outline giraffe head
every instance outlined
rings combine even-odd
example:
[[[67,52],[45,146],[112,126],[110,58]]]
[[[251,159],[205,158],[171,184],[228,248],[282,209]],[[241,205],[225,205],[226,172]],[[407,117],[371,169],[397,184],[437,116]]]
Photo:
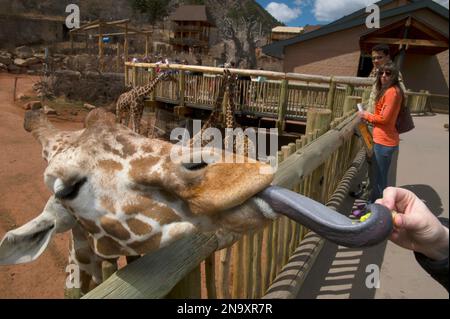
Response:
[[[24,127],[43,145],[43,156],[49,162],[44,174],[45,184],[53,193],[41,215],[18,229],[8,232],[0,244],[0,264],[11,264],[31,261],[38,257],[46,247],[54,233],[66,231],[79,224],[85,231],[91,246],[98,255],[105,258],[113,258],[123,255],[139,255],[155,250],[193,231],[215,231],[223,229],[238,233],[256,229],[277,216],[268,203],[257,194],[269,187],[274,176],[260,173],[266,165],[259,162],[225,163],[222,156],[216,156],[215,162],[192,164],[185,158],[174,160],[170,157],[174,147],[181,147],[160,140],[144,138],[116,122],[113,114],[97,109],[88,114],[83,130],[72,132],[60,132],[52,126],[41,111],[30,111],[26,114]]]

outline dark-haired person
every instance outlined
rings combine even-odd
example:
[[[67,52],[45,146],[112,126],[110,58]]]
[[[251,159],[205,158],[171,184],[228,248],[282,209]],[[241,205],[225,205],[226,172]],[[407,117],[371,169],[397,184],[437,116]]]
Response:
[[[375,112],[371,113],[366,111],[359,112],[359,116],[366,121],[373,125],[373,136],[374,146],[371,169],[372,169],[372,190],[370,196],[369,202],[373,203],[377,199],[382,197],[383,191],[387,186],[388,180],[388,174],[393,155],[398,150],[399,144],[399,134],[396,128],[396,121],[401,107],[405,100],[404,93],[399,84],[399,72],[394,63],[390,62],[380,68],[377,77],[376,85],[378,94],[375,99]]]
[[[392,62],[390,52],[390,47],[386,44],[378,44],[372,48],[371,54],[372,58],[373,68],[369,76],[376,78],[378,70],[386,64]],[[375,100],[378,92],[377,91],[376,83],[373,84],[369,100],[367,104],[367,111],[373,113],[375,106]],[[404,84],[403,79],[401,72],[399,72],[399,84],[404,93],[406,92],[406,88]]]

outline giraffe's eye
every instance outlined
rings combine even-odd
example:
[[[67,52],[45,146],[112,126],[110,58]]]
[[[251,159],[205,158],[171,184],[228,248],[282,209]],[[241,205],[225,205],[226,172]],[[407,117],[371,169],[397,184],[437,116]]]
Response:
[[[206,168],[208,165],[209,164],[203,161],[199,163],[184,163],[182,164],[184,168],[188,169],[186,170],[195,171],[200,170]]]
[[[77,182],[69,186],[66,186],[60,190],[56,192],[55,193],[55,197],[62,200],[71,200],[75,199],[78,195],[79,191],[84,184],[86,183],[87,179],[85,176],[84,178],[83,178]]]

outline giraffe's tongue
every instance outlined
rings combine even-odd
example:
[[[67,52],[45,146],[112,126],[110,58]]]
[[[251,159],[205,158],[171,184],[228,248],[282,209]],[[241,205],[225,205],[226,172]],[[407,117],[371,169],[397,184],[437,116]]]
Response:
[[[358,247],[375,245],[385,240],[390,234],[392,230],[392,217],[390,211],[385,207],[377,204],[369,206],[371,213],[370,217],[363,223],[357,223],[343,215],[317,202],[299,194],[283,188],[275,186],[270,186],[256,196],[268,203],[275,212],[279,214],[284,215],[314,231],[325,238],[338,244],[349,247]]]

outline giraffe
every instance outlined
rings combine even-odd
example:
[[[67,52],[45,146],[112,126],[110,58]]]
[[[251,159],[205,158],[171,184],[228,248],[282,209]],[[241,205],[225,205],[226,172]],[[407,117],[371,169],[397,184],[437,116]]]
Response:
[[[118,99],[116,105],[116,111],[117,121],[127,126],[131,116],[132,131],[140,133],[141,131],[140,125],[144,109],[144,98],[155,89],[158,83],[162,81],[167,81],[178,82],[170,72],[160,72],[155,78],[150,81],[147,85],[134,88],[129,91],[122,94]]]
[[[362,231],[357,224],[347,237],[341,234],[354,226],[332,229],[333,224],[342,224],[342,216],[330,210],[318,215],[318,204],[299,195],[271,184],[274,177],[269,165],[260,162],[244,160],[234,153],[232,162],[225,162],[225,153],[214,150],[216,156],[211,157],[211,149],[192,149],[185,155],[174,157],[184,146],[142,136],[117,122],[114,115],[99,108],[88,113],[83,130],[70,132],[60,131],[51,124],[42,110],[29,110],[25,115],[24,127],[42,145],[42,155],[47,164],[44,174],[44,182],[52,193],[41,213],[31,221],[6,233],[0,242],[0,265],[10,265],[30,262],[37,259],[44,251],[56,233],[72,232],[72,241],[69,260],[80,268],[82,295],[101,282],[101,262],[106,261],[115,261],[121,256],[136,256],[151,253],[187,235],[197,232],[214,232],[217,236],[235,234],[237,238],[242,234],[260,229],[283,214],[298,222],[314,221],[305,225],[328,236],[336,242],[342,237],[360,245],[362,236],[367,236],[367,231]],[[375,225],[385,226],[375,216],[366,220],[367,229],[380,233]],[[190,157],[197,152],[207,156],[208,160],[193,164]],[[376,244],[387,237],[389,233],[385,232],[370,244]],[[307,208],[300,206],[299,201],[308,202]],[[227,241],[220,249],[233,242]],[[372,210],[372,216],[376,215],[376,211]],[[393,219],[388,211],[388,218]]]
[[[40,215],[25,225],[7,233],[0,244],[0,264],[11,264],[29,262],[35,259],[44,251],[54,234],[71,230],[73,242],[71,246],[70,261],[80,266],[83,293],[101,282],[101,260],[115,260],[121,256],[136,256],[151,252],[165,246],[184,235],[197,231],[215,231],[219,229],[228,229],[236,234],[259,228],[278,215],[260,199],[252,197],[271,184],[273,176],[269,174],[263,175],[258,171],[267,164],[262,163],[226,164],[219,155],[216,163],[193,165],[185,161],[171,161],[170,151],[177,146],[164,141],[146,138],[117,123],[113,114],[98,109],[91,112],[85,121],[85,129],[72,132],[59,131],[50,123],[42,111],[26,112],[24,127],[42,144],[42,156],[49,163],[44,173],[44,182],[53,193]],[[229,170],[229,165],[237,167]]]
[[[193,146],[195,139],[201,138],[207,128],[220,126],[222,125],[220,117],[225,92],[228,92],[228,99],[225,108],[225,128],[232,131],[236,136],[235,140],[233,134],[229,134],[224,137],[224,147],[226,150],[254,158],[256,158],[256,149],[252,142],[245,136],[243,130],[233,131],[237,128],[240,129],[240,128],[235,119],[235,105],[234,101],[236,94],[237,74],[232,74],[229,69],[225,68],[219,88],[218,95],[213,106],[211,113],[207,120],[202,127],[199,133],[190,140],[190,146]],[[210,142],[207,140],[201,140],[201,145],[203,146]]]

